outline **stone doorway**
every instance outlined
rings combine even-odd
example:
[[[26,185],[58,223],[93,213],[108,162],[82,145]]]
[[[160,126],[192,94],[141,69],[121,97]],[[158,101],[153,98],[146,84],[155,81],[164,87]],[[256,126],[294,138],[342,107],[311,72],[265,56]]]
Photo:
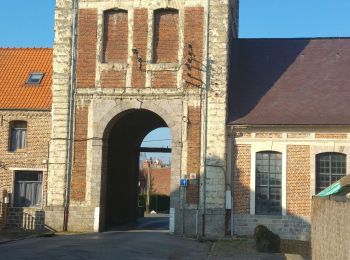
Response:
[[[158,115],[150,110],[142,109],[130,109],[119,114],[112,119],[107,126],[103,138],[102,173],[101,205],[100,220],[100,229],[105,230],[116,226],[129,224],[135,222],[140,215],[139,202],[139,177],[140,165],[139,161],[141,149],[141,144],[146,135],[155,129],[162,127],[168,127],[165,121]]]

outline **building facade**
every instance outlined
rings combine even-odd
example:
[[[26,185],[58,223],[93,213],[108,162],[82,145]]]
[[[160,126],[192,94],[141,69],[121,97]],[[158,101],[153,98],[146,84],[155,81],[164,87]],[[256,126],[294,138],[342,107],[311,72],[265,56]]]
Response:
[[[252,235],[256,225],[264,224],[286,239],[310,240],[310,225],[311,197],[340,178],[349,173],[350,103],[348,71],[350,66],[350,39],[237,39],[238,17],[238,1],[200,0],[159,1],[59,0],[56,4],[55,39],[52,66],[52,97],[36,94],[36,100],[47,102],[45,107],[37,103],[28,110],[16,104],[16,98],[0,103],[1,134],[0,154],[2,183],[8,193],[15,193],[17,171],[42,172],[42,187],[44,191],[40,207],[18,205],[14,211],[40,210],[46,228],[54,230],[89,231],[103,231],[114,225],[136,220],[138,213],[138,191],[140,146],[144,137],[151,131],[160,127],[169,127],[172,137],[170,183],[170,233],[221,238],[226,235]],[[27,124],[28,146],[23,153],[12,151],[10,132],[17,129],[19,137],[24,131]],[[188,179],[187,186],[180,186],[180,179]],[[34,99],[23,94],[27,103]],[[42,164],[48,157],[48,164]]]
[[[52,49],[9,49],[0,49],[1,65],[0,75],[1,80],[0,87],[0,187],[1,191],[0,195],[1,207],[0,222],[2,226],[19,227],[27,229],[45,229],[45,214],[43,209],[46,204],[47,184],[48,150],[51,132],[51,114],[52,56]]]
[[[227,130],[228,138],[228,163],[232,173],[230,181],[233,191],[233,223],[231,227],[236,235],[252,235],[256,224],[264,224],[283,238],[309,240],[311,225],[311,197],[350,172],[349,159],[349,128],[350,116],[347,109],[349,100],[349,81],[346,72],[350,65],[350,56],[349,39],[240,39],[233,47],[237,54],[235,68],[230,72],[231,84],[229,88],[229,97]]]
[[[56,2],[55,42],[54,46],[53,77],[52,132],[50,150],[47,206],[45,211],[47,224],[54,229],[65,229],[85,231],[102,230],[109,226],[136,218],[136,199],[139,146],[144,136],[154,129],[160,127],[169,127],[172,135],[172,157],[170,190],[171,194],[170,211],[170,232],[180,234],[195,234],[202,230],[206,235],[223,236],[225,232],[226,213],[225,206],[226,97],[228,74],[229,40],[237,35],[237,1],[175,1],[65,1]],[[192,178],[187,187],[180,188],[180,179],[191,174]]]

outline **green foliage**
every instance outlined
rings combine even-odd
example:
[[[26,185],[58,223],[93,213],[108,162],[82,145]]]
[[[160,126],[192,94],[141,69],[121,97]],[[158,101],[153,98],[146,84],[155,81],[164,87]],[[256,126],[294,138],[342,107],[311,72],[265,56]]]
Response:
[[[151,194],[150,197],[150,210],[153,210],[157,212],[166,212],[169,210],[170,206],[170,197],[166,195],[160,194]],[[146,194],[140,194],[139,197],[139,206],[145,208],[146,206]]]

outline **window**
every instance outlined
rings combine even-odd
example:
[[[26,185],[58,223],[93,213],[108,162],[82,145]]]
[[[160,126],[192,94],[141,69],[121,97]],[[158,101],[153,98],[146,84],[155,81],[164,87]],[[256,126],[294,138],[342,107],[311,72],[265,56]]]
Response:
[[[37,207],[41,205],[42,191],[42,172],[26,171],[16,171],[15,174],[14,200],[14,207]]]
[[[10,124],[11,125],[10,142],[10,151],[15,151],[18,149],[22,149],[26,147],[27,139],[27,122],[23,121],[15,121]]]
[[[277,152],[265,151],[256,153],[256,184],[255,195],[256,193],[255,202],[255,214],[273,214],[277,215],[282,213],[281,200],[282,195],[281,191],[282,173],[282,154]]]
[[[42,73],[31,73],[29,76],[29,77],[26,83],[29,84],[35,85],[39,85],[40,84],[44,74]]]
[[[316,194],[317,194],[332,184],[346,175],[346,155],[339,153],[323,153],[316,156]]]

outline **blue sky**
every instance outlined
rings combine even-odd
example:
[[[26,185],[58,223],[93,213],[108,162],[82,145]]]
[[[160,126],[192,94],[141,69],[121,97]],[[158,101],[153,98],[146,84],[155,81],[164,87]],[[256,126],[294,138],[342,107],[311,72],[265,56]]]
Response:
[[[350,37],[350,0],[240,0],[240,26],[239,30],[241,38],[279,38],[302,37]],[[13,0],[11,1],[2,1],[0,12],[0,47],[52,47],[54,34],[53,28],[54,22],[54,0]],[[145,140],[158,140],[171,138],[168,130],[164,129],[160,129],[148,135]],[[170,141],[161,141],[144,143],[144,145],[151,146],[170,146]]]
[[[319,37],[350,36],[350,0],[240,0],[240,37],[244,38],[297,37]],[[55,0],[13,0],[11,1],[2,1],[0,12],[0,47],[52,47],[53,42],[54,6]]]
[[[247,38],[258,38],[262,37],[266,38],[287,37],[346,37],[350,36],[350,17],[349,13],[350,7],[350,0],[241,0],[240,9],[240,37]]]

